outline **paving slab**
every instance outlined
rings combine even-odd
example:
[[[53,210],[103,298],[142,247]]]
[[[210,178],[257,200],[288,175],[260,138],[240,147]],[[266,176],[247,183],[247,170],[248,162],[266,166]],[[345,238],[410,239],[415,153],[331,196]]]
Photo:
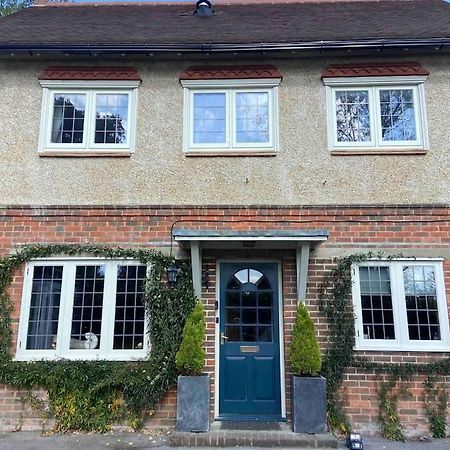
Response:
[[[168,435],[156,436],[144,433],[111,432],[104,434],[91,434],[71,433],[60,435],[43,436],[36,432],[17,432],[0,434],[0,450],[102,450],[149,449],[170,450]],[[450,438],[423,442],[414,441],[405,443],[399,443],[373,437],[366,437],[364,441],[364,450],[450,450]],[[238,446],[240,450],[257,450],[261,447]],[[224,450],[237,449],[233,447],[223,447]],[[192,447],[178,447],[178,449],[186,450]],[[311,450],[309,448],[298,448],[294,450]],[[286,446],[283,450],[293,450],[295,449]],[[341,443],[339,449],[344,450],[345,446]],[[212,447],[201,447],[205,449],[212,450]],[[333,450],[330,448],[322,448],[322,450]]]
[[[131,433],[113,432],[102,434],[88,434],[76,433],[58,434],[46,436],[35,432],[10,432],[12,433],[0,434],[0,450],[76,450],[102,450],[111,449],[115,450],[130,449],[141,449],[164,448],[168,449],[168,443],[167,436],[155,436],[143,433]]]

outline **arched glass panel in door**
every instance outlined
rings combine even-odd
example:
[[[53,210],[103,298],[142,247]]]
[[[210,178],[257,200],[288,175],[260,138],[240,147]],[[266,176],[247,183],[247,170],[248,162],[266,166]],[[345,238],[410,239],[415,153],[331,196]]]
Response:
[[[252,342],[273,342],[273,330],[274,326],[273,307],[273,301],[274,291],[268,278],[261,272],[257,270],[249,268],[245,268],[234,273],[229,279],[226,286],[225,297],[225,333],[229,341]]]

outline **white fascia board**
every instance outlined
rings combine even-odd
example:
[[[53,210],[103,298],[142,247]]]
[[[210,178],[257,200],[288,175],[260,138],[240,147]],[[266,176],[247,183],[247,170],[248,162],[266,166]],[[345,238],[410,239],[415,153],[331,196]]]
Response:
[[[114,88],[136,88],[140,86],[141,81],[135,80],[39,80],[42,87],[49,88],[59,88],[63,87],[70,88],[107,88],[105,89]]]
[[[337,77],[323,78],[323,82],[325,86],[356,86],[367,85],[372,86],[385,85],[410,84],[415,85],[423,83],[427,80],[427,76],[413,75],[415,76],[391,76],[369,77]]]
[[[225,241],[289,241],[293,242],[302,241],[325,241],[329,238],[326,236],[313,236],[291,237],[287,236],[279,237],[257,236],[226,236],[222,237],[216,236],[174,236],[175,241],[218,241],[216,242]]]
[[[219,79],[197,80],[180,80],[181,86],[188,88],[228,88],[237,87],[235,88],[244,87],[274,87],[279,86],[281,82],[281,78],[262,78],[258,79]]]

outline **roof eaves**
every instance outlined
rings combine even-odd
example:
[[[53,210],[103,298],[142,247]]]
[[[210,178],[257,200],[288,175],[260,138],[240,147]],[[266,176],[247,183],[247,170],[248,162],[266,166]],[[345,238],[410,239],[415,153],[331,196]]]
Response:
[[[320,51],[358,49],[375,49],[416,48],[432,47],[436,49],[440,49],[450,44],[450,37],[430,37],[432,38],[408,39],[393,39],[385,38],[381,39],[347,40],[307,41],[290,42],[230,43],[200,43],[158,44],[52,44],[39,43],[19,44],[0,44],[0,53],[27,52],[81,54],[112,54],[116,53],[131,54],[160,53],[202,53],[259,52],[300,51],[316,50]]]

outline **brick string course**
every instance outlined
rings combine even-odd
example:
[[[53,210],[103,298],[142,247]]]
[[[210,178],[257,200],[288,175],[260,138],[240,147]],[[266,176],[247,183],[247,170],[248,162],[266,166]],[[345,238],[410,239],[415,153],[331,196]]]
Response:
[[[351,253],[395,249],[399,253],[404,249],[448,249],[450,242],[450,206],[411,205],[378,207],[370,206],[264,207],[230,207],[226,206],[192,207],[143,206],[139,207],[114,207],[110,206],[80,207],[73,206],[33,207],[21,206],[0,208],[0,255],[6,255],[23,245],[34,243],[91,243],[127,247],[169,247],[171,230],[183,228],[210,230],[306,230],[327,229],[330,238],[319,246],[320,250],[337,249]],[[297,303],[295,254],[294,250],[267,251],[254,249],[242,250],[204,250],[203,255],[203,267],[209,270],[209,289],[202,288],[207,317],[206,347],[207,351],[206,370],[212,376],[212,406],[214,403],[216,266],[217,259],[250,257],[276,259],[281,262],[283,311],[284,349],[287,354]],[[346,410],[355,429],[372,434],[377,428],[377,381],[375,375],[348,369],[343,385]],[[45,422],[38,413],[23,405],[20,400],[24,393],[6,386],[0,386],[0,431],[19,429],[39,429],[44,426],[51,427],[52,420]],[[333,268],[332,257],[318,257],[313,250],[310,260],[306,301],[312,314],[322,348],[326,349],[328,325],[318,310],[318,291],[324,275]],[[408,434],[426,434],[428,430],[423,404],[423,378],[415,377],[410,384],[410,396],[399,401],[400,416]],[[169,391],[146,424],[148,428],[170,428],[174,426],[176,411],[176,388]],[[396,362],[424,362],[449,355],[444,353],[408,352],[365,352],[366,356],[377,361]],[[13,319],[14,339],[16,343],[23,283],[23,267],[16,273],[9,291],[14,303]],[[444,270],[447,299],[450,299],[450,260],[444,260]],[[286,363],[286,401],[288,416],[290,412],[290,368]],[[450,376],[446,381],[450,385]]]

